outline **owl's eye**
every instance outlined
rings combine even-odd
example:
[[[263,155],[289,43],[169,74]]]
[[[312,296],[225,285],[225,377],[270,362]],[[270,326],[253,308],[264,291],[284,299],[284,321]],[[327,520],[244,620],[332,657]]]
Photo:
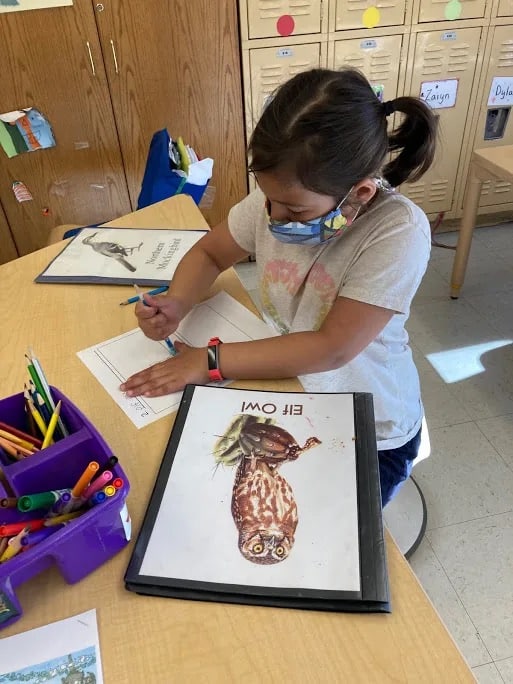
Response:
[[[280,545],[276,547],[275,552],[277,556],[282,556],[285,552],[284,546]]]
[[[254,553],[259,554],[263,552],[264,548],[264,547],[262,543],[257,543],[253,545],[252,550]]]

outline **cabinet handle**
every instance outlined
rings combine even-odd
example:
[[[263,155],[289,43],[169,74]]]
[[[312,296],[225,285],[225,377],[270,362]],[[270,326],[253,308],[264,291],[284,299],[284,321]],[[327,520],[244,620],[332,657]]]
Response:
[[[86,44],[89,56],[92,74],[94,76],[96,75],[94,62],[93,59],[92,53],[89,41],[86,41]]]
[[[119,75],[119,71],[117,57],[114,42],[111,38],[110,41],[113,57],[115,69],[115,73]]]

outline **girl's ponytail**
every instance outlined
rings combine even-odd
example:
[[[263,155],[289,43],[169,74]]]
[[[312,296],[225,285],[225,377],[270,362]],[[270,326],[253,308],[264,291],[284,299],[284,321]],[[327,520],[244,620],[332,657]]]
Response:
[[[396,112],[400,112],[404,117],[398,128],[393,130],[389,138],[389,148],[391,152],[400,151],[384,168],[383,176],[394,188],[405,182],[416,182],[428,170],[434,159],[437,135],[438,118],[422,100],[413,97],[403,96],[386,104]]]

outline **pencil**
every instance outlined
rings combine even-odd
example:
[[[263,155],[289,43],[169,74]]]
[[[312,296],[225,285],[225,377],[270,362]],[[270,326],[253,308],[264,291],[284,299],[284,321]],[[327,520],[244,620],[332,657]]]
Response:
[[[31,415],[44,439],[47,433],[47,427],[38,411],[35,407],[33,400],[28,396],[28,390],[25,396],[26,402]]]
[[[149,291],[145,294],[152,295],[157,295],[162,293],[168,290],[168,286],[162,286]],[[124,306],[135,303],[141,299],[139,295],[128,298],[128,299],[122,302],[120,302],[120,306]]]
[[[55,430],[59,416],[61,405],[60,399],[57,404],[50,420],[46,434],[41,448],[43,449],[49,446]]]
[[[30,357],[37,373],[44,391],[42,395],[49,407],[50,411],[54,411],[56,407],[50,388],[49,384],[46,378],[45,374],[39,361],[35,356],[32,349],[29,349]],[[58,423],[58,427],[63,437],[69,436],[69,432],[65,426],[62,419],[59,414]]]
[[[32,435],[30,435],[27,433],[6,423],[0,421],[0,429],[4,430],[22,439],[32,443],[34,446],[39,448],[41,445],[41,441]]]

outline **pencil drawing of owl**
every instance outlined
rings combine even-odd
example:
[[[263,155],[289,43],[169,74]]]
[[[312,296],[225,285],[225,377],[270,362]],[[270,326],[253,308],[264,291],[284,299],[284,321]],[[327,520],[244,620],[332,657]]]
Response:
[[[275,424],[274,420],[267,417],[241,414],[235,418],[223,436],[217,441],[214,452],[217,463],[234,466],[238,464],[232,492],[231,510],[233,519],[239,534],[238,547],[243,557],[254,563],[265,565],[281,562],[288,557],[293,547],[298,519],[298,511],[291,485],[278,471],[281,464],[297,459],[301,453],[319,444],[320,440],[314,436],[307,439],[303,447],[284,429]]]

